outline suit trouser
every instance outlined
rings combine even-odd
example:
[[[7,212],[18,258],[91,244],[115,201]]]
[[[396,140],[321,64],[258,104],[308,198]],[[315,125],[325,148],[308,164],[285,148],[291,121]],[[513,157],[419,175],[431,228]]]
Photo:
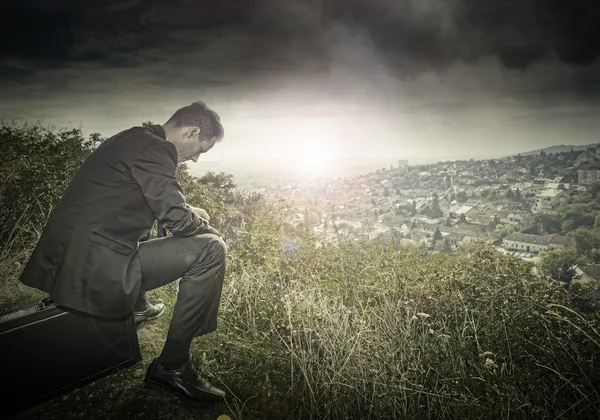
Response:
[[[136,304],[135,310],[144,310],[148,304],[145,292],[163,286],[179,279],[179,288],[168,333],[167,339],[186,340],[213,332],[217,327],[217,318],[225,273],[227,249],[223,240],[215,234],[203,234],[185,238],[171,236],[140,242],[138,253],[142,270],[142,288],[140,298]]]

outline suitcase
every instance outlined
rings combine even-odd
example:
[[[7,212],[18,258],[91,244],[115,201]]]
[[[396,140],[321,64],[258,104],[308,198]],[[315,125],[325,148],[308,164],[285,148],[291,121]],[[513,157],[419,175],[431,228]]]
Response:
[[[2,393],[2,412],[11,416],[99,379],[107,376],[121,369],[132,366],[142,359],[133,314],[125,319],[103,319],[62,308],[47,298],[36,304],[5,313],[0,315],[0,358],[5,389]]]

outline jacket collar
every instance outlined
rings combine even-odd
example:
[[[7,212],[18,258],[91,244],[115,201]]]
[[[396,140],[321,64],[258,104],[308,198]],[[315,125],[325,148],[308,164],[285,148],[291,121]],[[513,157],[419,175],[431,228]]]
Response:
[[[153,124],[149,126],[150,130],[151,130],[157,134],[160,137],[166,140],[167,140],[167,137],[165,132],[161,125],[157,124]]]

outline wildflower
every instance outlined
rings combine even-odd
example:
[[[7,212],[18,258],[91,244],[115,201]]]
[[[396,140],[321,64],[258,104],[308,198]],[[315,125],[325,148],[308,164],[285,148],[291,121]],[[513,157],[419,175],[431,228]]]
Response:
[[[488,357],[485,361],[485,367],[488,368],[498,368],[497,364],[491,359],[489,358]]]
[[[421,313],[417,313],[417,315],[418,317],[426,319],[430,317],[430,315],[429,314],[420,312]]]

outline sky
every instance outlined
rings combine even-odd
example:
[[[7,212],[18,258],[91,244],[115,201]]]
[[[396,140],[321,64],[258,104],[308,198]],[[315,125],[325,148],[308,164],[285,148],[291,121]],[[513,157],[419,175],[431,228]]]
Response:
[[[81,126],[85,134],[95,132],[108,136],[148,120],[163,124],[178,108],[200,99],[220,115],[226,137],[191,167],[206,161],[255,162],[265,159],[283,159],[311,164],[326,164],[334,159],[452,159],[498,157],[559,144],[581,145],[600,142],[600,14],[595,1],[529,0],[231,0],[210,1],[192,0],[5,0],[0,4],[0,118],[24,122],[42,120],[57,127]]]

